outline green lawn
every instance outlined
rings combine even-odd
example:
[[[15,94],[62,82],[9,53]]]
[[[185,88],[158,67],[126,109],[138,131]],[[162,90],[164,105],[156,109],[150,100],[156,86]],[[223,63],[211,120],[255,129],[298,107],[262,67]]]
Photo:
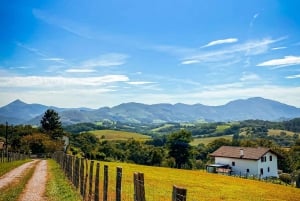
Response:
[[[0,177],[11,170],[25,163],[30,161],[28,158],[27,160],[23,160],[10,162],[0,163]]]

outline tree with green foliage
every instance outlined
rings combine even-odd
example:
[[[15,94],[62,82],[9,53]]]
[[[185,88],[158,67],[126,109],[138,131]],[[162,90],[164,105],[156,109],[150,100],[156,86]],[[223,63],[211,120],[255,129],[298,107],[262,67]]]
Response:
[[[52,109],[48,109],[44,114],[41,121],[40,122],[42,127],[42,131],[44,132],[52,138],[50,139],[58,139],[62,137],[63,135],[63,131],[61,122],[58,113]]]
[[[180,130],[180,131],[170,134],[167,139],[167,146],[169,150],[169,157],[173,157],[175,160],[175,166],[180,169],[182,166],[182,165],[187,163],[190,157],[190,155],[191,145],[189,144],[192,140],[192,133],[185,130]]]

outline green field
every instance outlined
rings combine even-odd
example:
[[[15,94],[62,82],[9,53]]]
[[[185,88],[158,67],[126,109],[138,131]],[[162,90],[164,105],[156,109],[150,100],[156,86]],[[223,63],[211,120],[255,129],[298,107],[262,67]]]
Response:
[[[151,139],[151,137],[146,135],[138,134],[138,133],[122,131],[110,130],[97,130],[93,131],[89,131],[89,133],[91,133],[95,135],[98,138],[102,140],[126,140],[131,139],[140,140],[142,141]]]
[[[268,183],[260,181],[228,176],[207,173],[202,170],[183,170],[167,168],[146,166],[131,164],[111,162],[100,162],[100,178],[103,178],[103,166],[108,164],[109,170],[109,200],[114,200],[115,193],[116,171],[116,167],[122,167],[122,200],[126,201],[133,200],[133,194],[134,190],[133,183],[133,172],[140,172],[144,173],[145,182],[146,200],[149,201],[166,201],[171,199],[173,184],[187,189],[187,201],[197,201],[202,200],[219,201],[224,200],[228,201],[245,200],[255,201],[270,200],[282,201],[287,200],[300,200],[300,190],[293,187],[276,184]],[[100,181],[100,192],[103,192],[103,182]]]
[[[198,138],[194,138],[192,142],[190,143],[192,146],[196,146],[201,143],[206,145],[217,139],[222,138],[230,140],[232,140],[232,135],[224,135],[226,136],[210,137]]]

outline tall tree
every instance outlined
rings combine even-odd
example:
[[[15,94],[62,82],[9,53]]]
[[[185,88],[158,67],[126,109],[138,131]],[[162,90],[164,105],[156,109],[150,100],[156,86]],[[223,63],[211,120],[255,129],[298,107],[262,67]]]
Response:
[[[189,159],[190,155],[191,145],[189,144],[192,140],[192,136],[190,132],[184,130],[180,130],[180,131],[173,133],[169,135],[167,140],[167,144],[169,151],[169,156],[174,158],[175,159],[176,167],[180,169],[182,166],[182,165],[187,163]]]
[[[48,135],[53,139],[57,139],[63,136],[63,131],[61,122],[58,113],[52,109],[48,109],[44,114],[41,121],[40,122],[42,127],[42,131],[46,133]]]

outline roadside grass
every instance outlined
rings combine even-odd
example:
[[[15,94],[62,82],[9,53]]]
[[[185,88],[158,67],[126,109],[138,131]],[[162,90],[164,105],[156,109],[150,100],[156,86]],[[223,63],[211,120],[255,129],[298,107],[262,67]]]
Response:
[[[2,176],[13,169],[21,165],[30,161],[31,161],[30,159],[26,159],[26,160],[15,161],[11,162],[0,163],[0,177]]]
[[[31,178],[34,172],[35,168],[35,166],[33,166],[25,172],[23,177],[21,177],[18,181],[7,186],[1,189],[0,197],[0,201],[14,201],[18,200],[18,199],[30,178]]]
[[[147,201],[169,201],[171,197],[173,184],[187,189],[187,201],[205,200],[218,201],[224,200],[229,201],[247,201],[268,200],[285,201],[300,200],[300,193],[299,189],[293,187],[259,181],[229,176],[207,173],[202,170],[182,170],[169,168],[145,166],[141,165],[123,163],[95,161],[100,163],[100,192],[103,192],[103,173],[104,165],[108,165],[109,169],[108,172],[109,176],[108,185],[108,200],[115,200],[116,174],[116,167],[122,167],[122,201],[129,201],[133,200],[133,194],[134,190],[133,181],[133,176],[134,172],[140,172],[144,173],[146,198]],[[95,166],[94,168],[94,176],[95,174]]]
[[[95,136],[101,140],[125,140],[132,139],[139,140],[143,141],[151,139],[151,137],[146,135],[143,135],[138,133],[122,131],[110,130],[97,130],[93,131],[89,131],[89,133],[91,133],[95,135]]]
[[[225,139],[232,140],[232,135],[223,135],[225,136],[210,137],[198,138],[194,138],[192,142],[191,141],[190,145],[195,146],[196,146],[201,143],[206,145],[217,139],[223,138]]]
[[[47,161],[48,163],[48,178],[46,186],[46,193],[47,201],[81,201],[82,199],[78,192],[76,190],[68,180],[62,171],[60,167],[54,160],[51,159]]]

